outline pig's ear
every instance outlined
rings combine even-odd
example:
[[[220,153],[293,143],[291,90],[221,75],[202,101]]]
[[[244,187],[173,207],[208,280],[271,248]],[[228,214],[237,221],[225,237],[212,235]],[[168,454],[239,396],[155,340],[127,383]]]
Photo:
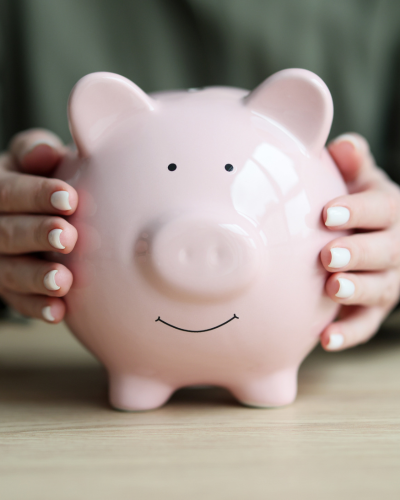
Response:
[[[155,110],[155,101],[152,99],[131,81],[123,77],[112,73],[100,72],[87,75],[77,83],[71,93],[68,108],[68,115],[71,134],[81,156],[87,157],[94,151],[103,134],[110,130],[118,123],[137,112],[149,112]]]
[[[279,127],[284,129],[303,145],[308,151],[318,153],[324,146],[329,133],[333,117],[333,105],[331,95],[325,83],[316,75],[310,71],[299,69],[289,69],[278,72],[266,80],[248,95],[245,99],[245,103],[254,111],[264,116],[268,119],[276,123]]]

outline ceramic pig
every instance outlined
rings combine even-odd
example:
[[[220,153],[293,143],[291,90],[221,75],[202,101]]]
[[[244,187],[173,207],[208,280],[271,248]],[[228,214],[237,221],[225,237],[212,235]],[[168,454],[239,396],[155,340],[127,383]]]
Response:
[[[335,237],[321,222],[322,207],[330,200],[347,192],[343,180],[324,147],[331,126],[333,107],[330,92],[318,76],[305,70],[291,69],[275,74],[251,92],[235,88],[215,87],[147,95],[132,82],[112,73],[95,73],[82,78],[75,87],[69,101],[70,129],[77,148],[61,165],[55,175],[73,185],[79,193],[79,208],[69,221],[78,228],[79,242],[70,256],[58,256],[74,273],[74,284],[67,297],[67,323],[74,334],[108,368],[111,405],[122,410],[149,410],[163,405],[177,388],[201,384],[226,387],[242,404],[259,407],[275,407],[291,403],[296,395],[298,366],[317,342],[322,329],[335,318],[338,306],[323,293],[327,274],[318,260],[321,248]]]

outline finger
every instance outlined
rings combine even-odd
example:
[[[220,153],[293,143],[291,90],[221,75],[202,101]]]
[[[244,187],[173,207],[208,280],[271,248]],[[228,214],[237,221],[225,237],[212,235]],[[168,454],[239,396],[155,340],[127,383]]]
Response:
[[[12,155],[16,160],[21,170],[30,173],[40,175],[49,174],[60,161],[67,150],[59,137],[49,131],[41,129],[31,129],[17,134],[12,140],[10,144],[10,151]]]
[[[371,189],[366,191],[354,194],[339,197],[329,202],[323,209],[323,220],[327,228],[335,230],[339,229],[350,229],[354,228],[365,229],[383,229],[392,226],[398,219],[400,211],[400,195],[397,189]]]
[[[0,257],[0,283],[3,289],[7,291],[23,294],[38,294],[59,297],[64,296],[69,290],[72,284],[73,278],[72,273],[64,266],[60,264],[43,261],[30,257]]]
[[[78,195],[74,188],[73,188],[65,182],[58,179],[51,179],[25,174],[10,172],[2,172],[0,179],[0,212],[5,213],[40,213],[70,215],[76,210],[78,202]],[[3,165],[7,159],[2,158]]]
[[[378,331],[382,321],[387,314],[385,309],[378,307],[365,308],[356,306],[357,307],[347,307],[343,309],[344,313],[340,320],[330,324],[321,334],[321,344],[324,349],[328,351],[336,351],[345,349],[367,341]]]
[[[334,160],[350,190],[351,191],[358,191],[365,188],[369,185],[387,178],[382,169],[376,166],[376,162],[370,150],[369,145],[366,139],[360,135],[355,133],[348,133],[338,137],[328,145],[328,150]]]
[[[383,306],[388,308],[396,304],[399,296],[399,278],[397,270],[390,270],[385,272],[367,273],[337,273],[333,275],[327,280],[325,288],[328,295],[333,300],[344,305]]]
[[[0,217],[0,254],[19,254],[35,252],[52,251],[56,251],[60,253],[67,254],[72,251],[77,240],[77,230],[63,218],[57,217],[38,216],[28,215],[6,215]]]
[[[346,182],[354,181],[360,173],[360,171],[364,166],[364,169],[370,170],[373,163],[373,160],[370,153],[368,142],[360,135],[353,133],[348,133],[338,137],[328,145],[328,150],[342,174],[343,177]]]
[[[400,238],[397,231],[376,231],[378,232],[356,234],[334,240],[324,247],[321,253],[321,261],[327,271],[332,272],[354,270],[383,270],[400,266]]]
[[[59,298],[53,298],[36,295],[25,295],[9,292],[3,292],[2,297],[6,303],[21,314],[28,317],[41,319],[54,324],[59,323],[64,317],[66,309],[64,301]]]

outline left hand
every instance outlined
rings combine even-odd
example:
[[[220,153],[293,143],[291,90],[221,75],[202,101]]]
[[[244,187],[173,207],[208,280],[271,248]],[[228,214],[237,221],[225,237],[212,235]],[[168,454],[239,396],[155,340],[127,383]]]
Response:
[[[324,207],[322,217],[327,228],[333,230],[355,230],[354,234],[335,239],[325,246],[321,252],[321,260],[325,269],[331,273],[326,284],[326,291],[330,298],[343,306],[338,320],[327,326],[321,335],[321,343],[325,350],[341,350],[365,342],[376,333],[384,319],[399,301],[400,291],[400,189],[375,163],[366,140],[357,134],[345,134],[334,141],[327,147],[342,174],[350,194],[333,199]]]

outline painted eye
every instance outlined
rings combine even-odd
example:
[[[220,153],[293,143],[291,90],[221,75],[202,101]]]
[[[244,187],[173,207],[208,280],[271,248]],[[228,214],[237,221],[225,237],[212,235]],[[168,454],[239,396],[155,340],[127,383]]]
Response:
[[[232,164],[226,164],[225,166],[225,170],[229,172],[232,172],[234,168]]]
[[[168,165],[168,170],[171,171],[175,171],[177,169],[177,165],[174,163],[172,163]]]

